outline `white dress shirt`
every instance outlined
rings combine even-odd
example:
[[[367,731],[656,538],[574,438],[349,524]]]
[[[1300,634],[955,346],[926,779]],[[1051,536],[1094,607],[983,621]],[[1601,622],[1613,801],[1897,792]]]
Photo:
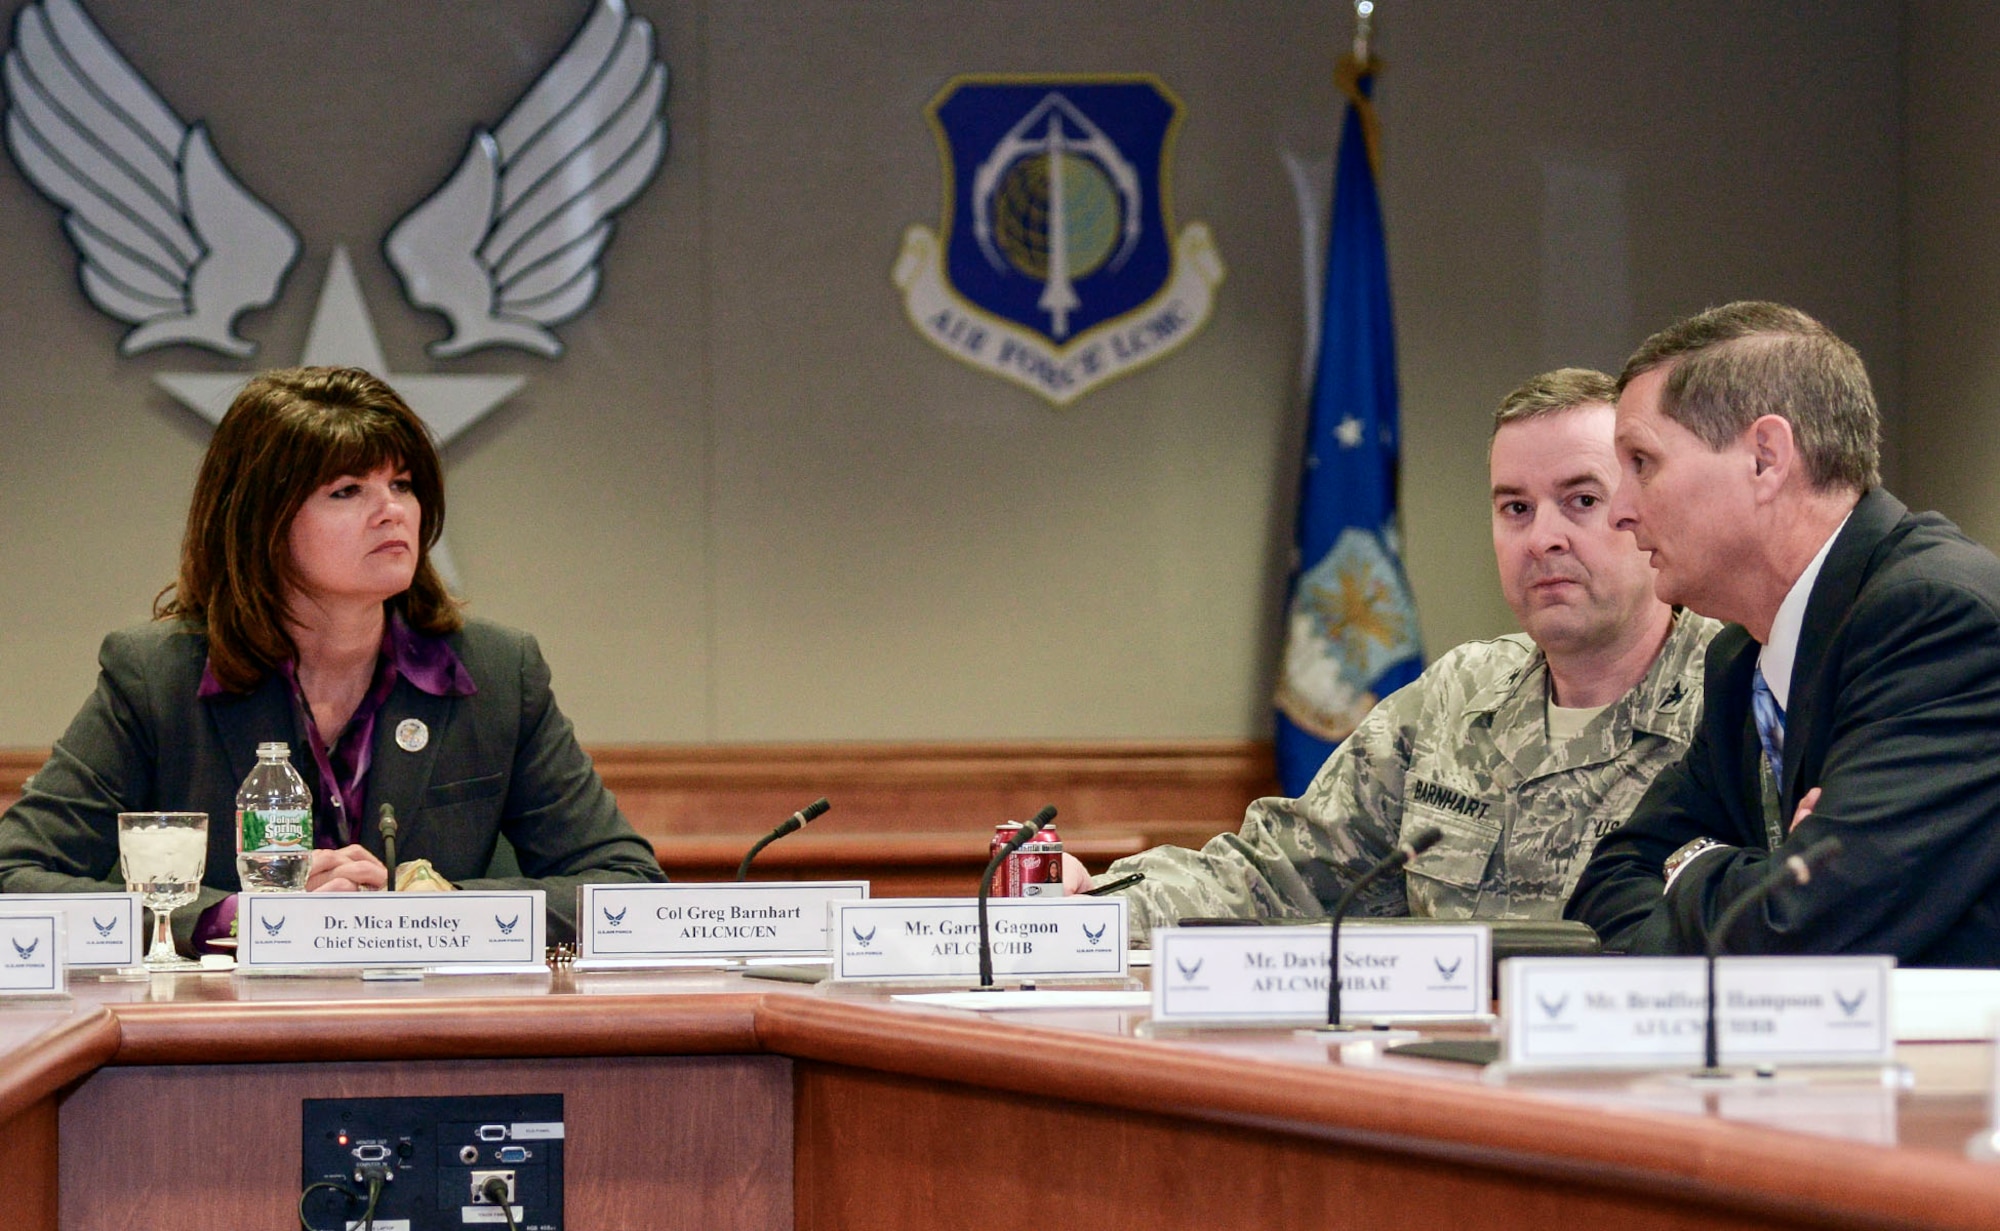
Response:
[[[1769,639],[1760,652],[1758,666],[1780,710],[1788,709],[1791,679],[1804,617],[1813,586],[1828,556],[1831,547],[1847,523],[1850,512],[1827,538],[1787,594],[1774,618]]]

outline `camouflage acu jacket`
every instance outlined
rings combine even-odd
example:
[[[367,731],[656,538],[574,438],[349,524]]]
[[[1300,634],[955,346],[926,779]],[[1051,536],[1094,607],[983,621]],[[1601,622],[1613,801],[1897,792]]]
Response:
[[[1142,871],[1148,879],[1127,891],[1133,942],[1144,945],[1150,928],[1193,916],[1323,917],[1356,877],[1393,849],[1398,837],[1434,823],[1445,837],[1398,876],[1379,879],[1356,903],[1356,915],[1557,919],[1598,839],[1624,822],[1658,772],[1682,757],[1701,717],[1704,649],[1720,624],[1683,611],[1660,654],[1640,684],[1559,747],[1547,736],[1547,659],[1524,634],[1461,645],[1434,662],[1417,680],[1380,702],[1329,758],[1301,799],[1263,798],[1251,804],[1239,833],[1218,835],[1198,851],[1167,845],[1115,862],[1101,880]]]

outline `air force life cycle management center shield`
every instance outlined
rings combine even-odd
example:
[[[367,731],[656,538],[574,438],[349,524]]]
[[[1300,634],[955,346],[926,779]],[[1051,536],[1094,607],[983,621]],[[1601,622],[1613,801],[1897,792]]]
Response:
[[[1073,76],[966,75],[955,78],[932,100],[927,112],[943,158],[945,213],[941,236],[922,226],[909,226],[893,275],[912,323],[931,342],[970,365],[1012,379],[1060,406],[1181,346],[1206,322],[1225,269],[1206,225],[1196,222],[1174,236],[1168,186],[1173,144],[1183,110],[1179,100],[1151,74]]]

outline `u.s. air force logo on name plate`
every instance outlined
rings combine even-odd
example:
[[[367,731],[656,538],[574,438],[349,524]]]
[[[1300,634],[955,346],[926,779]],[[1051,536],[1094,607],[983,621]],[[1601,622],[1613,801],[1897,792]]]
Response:
[[[941,236],[922,226],[909,226],[893,274],[912,322],[927,339],[968,364],[1007,377],[1060,405],[1181,346],[1207,321],[1224,268],[1207,227],[1197,221],[1174,235],[1167,180],[1182,104],[1151,74],[1075,76],[966,75],[955,78],[932,100],[927,113],[941,149],[946,204]]]

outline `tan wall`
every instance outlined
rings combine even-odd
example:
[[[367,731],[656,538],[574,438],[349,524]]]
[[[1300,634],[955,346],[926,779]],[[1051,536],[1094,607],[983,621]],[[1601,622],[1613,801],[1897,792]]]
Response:
[[[332,245],[350,246],[393,372],[523,372],[526,391],[450,448],[451,542],[475,610],[538,632],[567,707],[589,741],[1249,736],[1263,733],[1294,481],[1301,301],[1298,220],[1282,154],[1330,155],[1336,115],[1329,63],[1347,27],[1324,0],[1093,4],[633,0],[656,23],[671,71],[669,160],[655,184],[622,215],[598,304],[560,332],[571,349],[557,362],[502,351],[435,363],[421,352],[442,323],[405,305],[377,246],[384,230],[456,163],[471,125],[501,116],[582,14],[574,0],[431,4],[393,0],[86,0],[107,31],[185,117],[207,119],[224,159],[299,229],[307,249],[279,304],[241,322],[269,364],[295,360]],[[1510,627],[1493,585],[1483,502],[1485,416],[1519,377],[1562,361],[1613,365],[1641,334],[1684,312],[1742,294],[1786,298],[1822,315],[1860,346],[1899,405],[1901,5],[1461,3],[1384,5],[1386,193],[1402,352],[1409,562],[1430,651]],[[923,104],[954,73],[1004,71],[1156,71],[1187,105],[1173,188],[1177,219],[1210,223],[1229,271],[1214,320],[1181,353],[1059,410],[937,352],[905,322],[888,274],[905,225],[937,223],[942,189]],[[206,428],[149,383],[154,372],[229,366],[185,349],[119,359],[120,327],[84,302],[52,208],[0,159],[0,631],[0,746],[53,738],[90,685],[93,648],[104,629],[139,619],[172,570],[179,520]]]
[[[1910,4],[1908,14],[1906,200],[1908,242],[1906,352],[1910,413],[1905,439],[1904,497],[1915,506],[1940,508],[1988,547],[2000,547],[2000,442],[1992,427],[2000,413],[2000,244],[1995,243],[1994,208],[2000,197],[2000,139],[1994,135],[1994,89],[2000,86],[2000,23],[1989,4],[1924,2]]]

